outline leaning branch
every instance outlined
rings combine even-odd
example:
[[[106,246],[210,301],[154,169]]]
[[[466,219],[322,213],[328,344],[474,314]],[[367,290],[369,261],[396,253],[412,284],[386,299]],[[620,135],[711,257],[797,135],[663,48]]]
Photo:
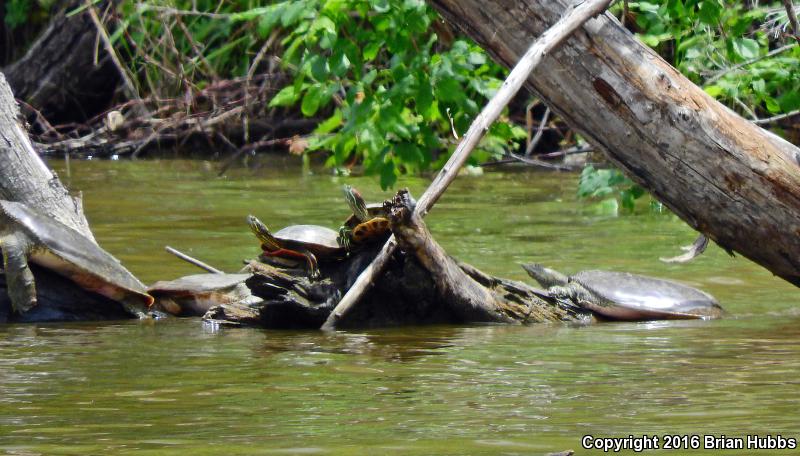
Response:
[[[547,53],[556,47],[589,19],[605,11],[612,0],[591,0],[583,3],[568,12],[552,27],[536,39],[511,72],[495,95],[476,118],[448,161],[422,196],[414,212],[421,217],[425,216],[454,179],[474,148],[505,107],[526,81],[528,77]],[[346,315],[358,301],[377,275],[383,270],[396,247],[396,241],[392,235],[373,261],[362,273],[337,305],[321,328],[329,331],[335,328],[338,321]]]

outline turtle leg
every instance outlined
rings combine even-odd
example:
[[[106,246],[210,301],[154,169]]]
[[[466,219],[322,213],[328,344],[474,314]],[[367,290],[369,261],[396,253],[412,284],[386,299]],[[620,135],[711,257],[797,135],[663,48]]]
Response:
[[[351,249],[352,245],[350,240],[352,235],[352,230],[345,226],[339,228],[339,233],[337,237],[337,242],[349,253]]]
[[[2,247],[8,294],[15,312],[22,314],[34,307],[37,303],[37,297],[34,277],[29,267],[27,259],[30,247],[27,239],[23,239],[18,235],[11,234],[0,238],[0,247]]]
[[[127,311],[141,320],[152,318],[143,309],[142,304],[138,298],[130,297],[124,297],[121,301],[123,308]]]
[[[309,274],[311,279],[318,279],[320,276],[320,272],[317,260],[314,254],[307,251],[303,253],[305,255],[308,266]]]

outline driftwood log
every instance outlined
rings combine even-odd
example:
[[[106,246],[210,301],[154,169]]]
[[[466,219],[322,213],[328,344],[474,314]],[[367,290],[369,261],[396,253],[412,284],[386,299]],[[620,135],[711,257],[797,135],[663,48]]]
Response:
[[[490,126],[520,89],[531,73],[541,62],[545,56],[554,49],[591,17],[598,15],[606,9],[611,0],[588,0],[569,11],[554,25],[533,42],[508,75],[502,85],[472,122],[467,132],[461,140],[455,150],[424,193],[416,210],[420,218],[425,216],[455,178],[473,150]],[[325,331],[335,329],[338,323],[357,302],[376,276],[381,273],[396,245],[395,238],[391,237],[373,261],[357,279],[352,287],[343,297],[322,327]]]
[[[414,213],[414,202],[406,191],[402,191],[391,201],[392,229],[399,246],[390,259],[384,273],[380,275],[361,301],[337,323],[337,328],[369,327],[445,323],[470,323],[481,322],[521,324],[554,321],[582,321],[590,317],[551,301],[546,292],[523,283],[490,276],[447,255],[434,239],[419,215]],[[274,328],[320,328],[340,298],[350,287],[355,279],[372,260],[381,246],[373,245],[344,261],[321,266],[323,279],[309,282],[304,271],[285,270],[262,264],[252,264],[253,275],[246,283],[254,295],[263,300],[255,302],[222,304],[209,310],[204,319],[216,323]]]
[[[37,155],[32,146],[20,117],[17,105],[2,73],[0,73],[0,199],[20,202],[69,226],[94,242],[93,237],[83,212],[80,197],[73,197],[54,174]],[[0,322],[15,321],[89,320],[131,318],[120,304],[97,294],[85,291],[74,283],[32,263],[31,268],[36,279],[38,303],[35,308],[21,316],[11,312],[10,301],[7,296],[4,276],[0,275]]]
[[[556,51],[549,55],[529,78],[528,87],[536,93],[572,127],[686,222],[724,248],[741,254],[795,285],[800,286],[800,149],[739,116],[709,96],[639,41],[608,13],[588,22]],[[569,5],[567,0],[496,1],[464,0],[431,0],[431,4],[451,23],[482,45],[499,62],[511,67],[521,56],[529,42],[556,22]]]
[[[41,213],[48,215],[73,228],[88,238],[94,240],[83,212],[80,197],[72,197],[53,172],[48,168],[35,151],[24,127],[16,101],[2,73],[0,73],[0,199],[21,202]]]

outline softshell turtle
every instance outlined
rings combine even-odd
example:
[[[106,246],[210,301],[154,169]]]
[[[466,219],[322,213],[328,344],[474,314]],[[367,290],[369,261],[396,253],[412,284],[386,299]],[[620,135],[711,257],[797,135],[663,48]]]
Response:
[[[212,307],[217,305],[260,299],[252,295],[245,282],[253,274],[224,274],[209,273],[185,276],[171,281],[159,281],[149,287],[148,291],[155,299],[154,309],[160,310],[176,316],[202,316]]]
[[[384,239],[391,229],[386,209],[382,203],[367,204],[359,191],[349,185],[344,185],[343,190],[348,205],[353,214],[348,218],[340,229],[338,240],[348,251],[354,246],[362,245],[372,241]]]
[[[337,232],[329,228],[316,225],[294,225],[283,228],[273,235],[263,223],[253,215],[248,215],[248,223],[250,228],[259,240],[263,251],[263,255],[306,260],[310,277],[314,279],[320,276],[318,260],[339,259],[345,256],[347,250],[337,242]]]
[[[550,295],[591,311],[603,317],[616,320],[633,320],[719,318],[724,312],[714,297],[700,290],[672,281],[628,273],[596,270],[582,271],[570,277],[538,264],[527,264],[522,266],[530,276],[547,288]]]
[[[30,261],[68,278],[83,288],[122,303],[126,310],[139,317],[144,317],[147,309],[153,302],[144,285],[107,252],[73,229],[54,219],[43,216],[25,205],[17,202],[0,200],[0,246],[3,252],[5,272],[9,296],[14,310],[19,313],[25,313],[37,304],[36,288],[33,275],[28,265]]]

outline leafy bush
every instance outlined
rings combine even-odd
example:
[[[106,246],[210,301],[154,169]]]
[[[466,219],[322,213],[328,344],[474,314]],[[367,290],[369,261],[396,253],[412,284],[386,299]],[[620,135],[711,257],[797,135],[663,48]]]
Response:
[[[328,153],[327,164],[344,173],[353,162],[360,161],[367,172],[379,174],[382,187],[392,186],[401,172],[417,172],[442,165],[454,147],[451,128],[464,133],[486,99],[499,88],[504,70],[490,61],[478,46],[462,39],[444,43],[432,29],[436,16],[422,0],[297,0],[278,2],[196,1],[198,11],[214,13],[189,13],[192,1],[182,0],[172,9],[130,1],[124,7],[124,24],[115,35],[115,39],[126,32],[138,48],[127,51],[135,56],[134,74],[144,74],[151,91],[188,90],[176,77],[164,85],[164,67],[175,59],[169,47],[157,46],[167,32],[178,54],[196,55],[201,42],[203,54],[170,71],[179,72],[198,85],[206,78],[245,76],[261,46],[277,38],[281,46],[281,65],[293,74],[293,81],[274,97],[270,106],[297,107],[304,116],[322,118],[309,141],[309,151]],[[472,158],[479,162],[498,155],[526,135],[524,130],[505,121],[494,125]],[[163,16],[183,17],[179,30],[167,31]]]

